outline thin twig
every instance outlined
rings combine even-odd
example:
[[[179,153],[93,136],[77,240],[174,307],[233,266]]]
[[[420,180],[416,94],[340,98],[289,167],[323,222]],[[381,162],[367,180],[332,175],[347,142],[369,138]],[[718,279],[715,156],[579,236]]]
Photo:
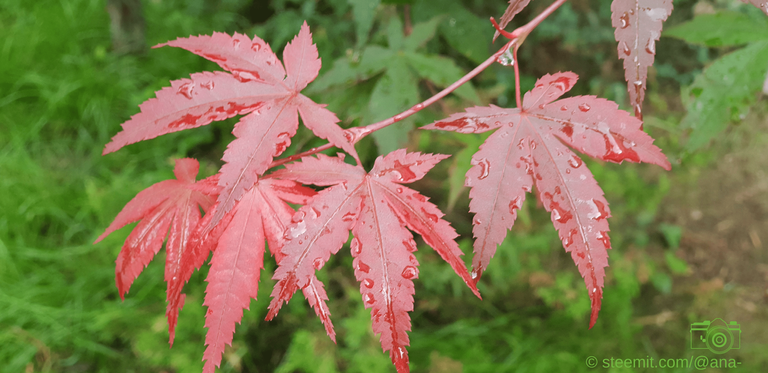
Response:
[[[567,0],[557,0],[536,17],[525,25],[518,28],[511,33],[501,30],[495,20],[490,19],[499,32],[510,40],[505,45],[477,67],[452,84],[428,99],[390,118],[362,127],[355,127],[345,130],[345,135],[353,146],[366,136],[376,131],[398,122],[433,104],[476,76],[498,60],[501,55],[508,52],[509,48],[514,47],[513,51],[514,65],[516,80],[516,98],[517,106],[521,108],[521,100],[519,80],[519,69],[517,61],[517,50],[528,34]],[[330,143],[281,159],[273,161],[269,168],[273,168],[303,157],[315,154],[333,147]]]

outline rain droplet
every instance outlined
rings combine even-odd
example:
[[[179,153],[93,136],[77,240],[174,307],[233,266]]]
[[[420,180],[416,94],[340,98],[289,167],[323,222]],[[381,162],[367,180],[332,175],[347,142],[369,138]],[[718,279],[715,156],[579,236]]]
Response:
[[[313,214],[315,219],[319,217],[320,217],[321,213],[319,210],[314,207],[310,207],[310,209]]]
[[[478,277],[478,271],[475,269],[473,269],[470,274],[470,276],[472,280],[476,280]]]
[[[283,153],[291,143],[290,138],[290,133],[284,132],[277,135],[275,146],[274,144],[275,149],[274,156],[276,157]]]
[[[517,145],[520,150],[523,150],[524,148],[524,140],[526,139],[520,139],[520,140]]]
[[[596,211],[593,212],[589,214],[588,213],[588,217],[596,220],[602,220],[606,219],[609,215],[609,213],[606,208],[606,205],[602,202],[598,200],[594,199],[592,199],[592,203],[593,203]]]
[[[194,84],[193,82],[187,82],[178,87],[177,92],[177,93],[182,95],[186,97],[188,99],[192,99]]]
[[[315,258],[313,262],[313,268],[316,270],[318,270],[322,268],[324,264],[324,260],[321,258]]]
[[[396,189],[397,193],[403,193],[403,188],[399,187]]]
[[[567,168],[565,172],[567,173],[565,174],[570,174],[571,173],[571,169],[569,168]]]
[[[578,107],[580,111],[584,112],[588,112],[591,108],[587,103],[583,103],[578,106]]]
[[[530,144],[531,150],[535,150],[537,145],[535,141],[531,141]]]
[[[417,277],[418,273],[417,269],[413,266],[406,266],[402,272],[402,277],[406,279],[413,279]]]
[[[285,233],[284,238],[291,240],[297,238],[307,231],[307,227],[306,229],[306,224],[302,221],[303,222],[296,223],[289,226]],[[299,242],[300,245],[304,242]]]
[[[488,177],[490,169],[490,165],[488,160],[484,158],[482,158],[475,163],[480,166],[480,176],[478,176],[478,179],[482,180]]]
[[[515,61],[511,49],[507,49],[503,54],[498,57],[497,62],[504,66],[510,66],[514,65]]]
[[[553,220],[563,224],[570,220],[573,216],[571,212],[564,209],[560,207],[559,203],[553,201],[550,206],[552,213],[552,218]]]
[[[357,270],[364,273],[368,273],[370,271],[370,267],[361,261],[358,261]]]
[[[261,44],[257,43],[253,43],[251,47],[251,49],[255,52],[259,52],[261,48]]]
[[[238,49],[241,42],[239,39],[235,39],[231,42],[233,43],[233,47],[234,49]]]
[[[353,212],[351,212],[344,214],[342,217],[342,221],[347,222],[351,222],[355,220],[356,216],[357,215]]]
[[[560,110],[563,111],[567,111],[568,109],[569,108],[565,105],[561,106]]]
[[[645,49],[647,53],[651,54],[655,54],[655,40],[652,38],[650,38],[647,43]]]
[[[610,249],[610,239],[607,232],[598,232],[597,237],[597,239],[601,241],[606,249]]]
[[[422,209],[421,208],[422,212],[432,223],[437,223],[439,219],[437,215],[429,213],[423,207]]]
[[[363,285],[368,288],[370,289],[371,288],[374,286],[374,282],[372,279],[366,278],[363,281]]]
[[[574,238],[578,232],[575,228],[570,230],[567,236],[563,237],[562,241],[565,248],[567,248],[573,244],[574,240]]]
[[[563,76],[555,80],[552,84],[554,87],[562,92],[564,92],[570,89],[570,81],[567,77]]]
[[[214,82],[212,81],[207,81],[209,82],[201,83],[200,82],[200,86],[209,90],[212,90],[214,87]]]
[[[375,301],[374,295],[371,293],[366,293],[363,298],[364,301],[366,305],[372,305]]]
[[[624,55],[629,56],[631,55],[631,51],[627,43],[622,41],[620,44],[620,47],[623,54],[624,52]]]
[[[521,199],[518,195],[518,197],[515,197],[509,204],[509,210],[511,214],[515,214],[515,211],[520,209],[521,205]]]
[[[415,241],[412,239],[407,239],[409,240],[404,240],[403,243],[406,248],[409,252],[413,252],[417,251],[417,247]]]
[[[578,156],[574,155],[573,155],[569,158],[568,163],[572,168],[579,168],[583,163],[583,162]]]
[[[473,225],[478,225],[482,224],[482,222],[479,218],[475,217],[474,219],[473,217]]]
[[[353,257],[357,257],[361,252],[362,246],[359,240],[355,237],[352,238],[350,246]]]
[[[291,219],[291,222],[294,223],[302,223],[306,215],[304,211],[302,210],[300,210],[296,212]]]
[[[621,25],[620,26],[623,30],[623,28],[627,28],[630,24],[629,18],[629,14],[626,12],[624,12],[622,16],[620,18]]]

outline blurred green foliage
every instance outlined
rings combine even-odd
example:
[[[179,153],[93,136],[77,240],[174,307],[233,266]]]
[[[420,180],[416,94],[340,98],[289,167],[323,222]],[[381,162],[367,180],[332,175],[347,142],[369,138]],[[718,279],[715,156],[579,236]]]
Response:
[[[166,47],[143,56],[115,55],[110,50],[109,19],[100,0],[4,0],[0,6],[0,203],[0,372],[196,372],[202,368],[205,268],[186,286],[186,305],[180,314],[175,345],[170,350],[164,313],[163,254],[147,267],[123,302],[114,287],[114,260],[130,229],[123,229],[98,245],[90,244],[138,191],[172,176],[173,159],[190,155],[201,160],[203,177],[216,173],[235,119],[133,145],[106,157],[100,155],[103,145],[154,91],[192,72],[217,69],[215,65],[184,51]],[[596,328],[587,331],[589,303],[582,281],[543,209],[527,198],[516,225],[500,248],[479,285],[485,300],[476,300],[457,276],[426,245],[417,253],[420,269],[409,352],[414,372],[515,372],[587,371],[586,356],[681,356],[686,350],[686,324],[667,331],[669,341],[651,340],[633,320],[645,304],[641,293],[669,293],[677,277],[690,272],[685,262],[674,255],[680,240],[680,228],[657,221],[658,209],[671,187],[670,176],[642,165],[587,162],[611,203],[612,249],[603,306]],[[278,54],[306,18],[324,63],[320,79],[308,88],[315,100],[329,104],[347,126],[364,125],[410,107],[473,68],[493,51],[488,15],[502,15],[506,1],[456,0],[434,1],[294,0],[148,0],[143,2],[149,46],[184,36],[220,31],[254,33],[271,43]],[[267,260],[257,301],[253,301],[224,357],[222,372],[392,372],[388,356],[382,352],[354,283],[349,255],[329,261],[319,276],[327,285],[339,339],[334,346],[300,296],[293,300],[274,322],[264,322],[275,263]],[[568,69],[577,72],[581,79],[571,94],[594,94],[626,105],[625,85],[609,19],[610,0],[569,1],[533,33],[520,51],[523,89],[529,89],[539,75]],[[646,128],[674,161],[683,155],[684,131],[677,126],[684,113],[667,103],[682,90],[695,96],[689,116],[704,115],[694,110],[696,103],[714,99],[712,92],[755,77],[755,70],[743,69],[734,81],[718,81],[718,71],[739,66],[729,61],[765,55],[765,38],[721,39],[715,44],[702,32],[666,32],[706,46],[690,46],[671,38],[659,43],[656,73],[650,77]],[[376,138],[383,150],[404,144],[422,151],[454,154],[417,186],[447,213],[461,235],[460,246],[471,253],[471,218],[462,177],[483,136],[395,131]],[[405,123],[417,127],[476,103],[509,106],[514,102],[514,76],[511,69],[493,66],[464,88]],[[716,128],[750,104],[751,84],[717,120]],[[694,1],[678,1],[670,26],[689,18]],[[301,129],[289,150],[294,151],[322,143]],[[369,138],[358,147],[368,165],[380,153]],[[534,1],[512,24],[529,19],[548,4]],[[720,55],[707,47],[728,47],[750,43],[702,69]],[[741,17],[759,23],[748,11],[712,17]]]
[[[721,49],[726,54],[711,63],[686,90],[689,94],[688,101],[688,112],[681,122],[682,127],[693,130],[686,146],[689,151],[698,149],[705,145],[724,130],[730,122],[738,122],[744,119],[750,108],[754,105],[758,92],[762,90],[768,68],[768,19],[755,7],[744,7],[742,12],[725,11],[713,14],[702,14],[690,21],[670,29],[665,30],[664,35],[682,39],[690,43]]]

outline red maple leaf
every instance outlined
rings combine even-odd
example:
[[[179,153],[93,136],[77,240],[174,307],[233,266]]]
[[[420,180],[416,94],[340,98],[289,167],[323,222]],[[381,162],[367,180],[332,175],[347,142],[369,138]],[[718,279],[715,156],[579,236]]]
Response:
[[[123,129],[105,146],[104,154],[115,151],[126,145],[176,131],[202,126],[214,121],[245,114],[235,126],[233,132],[237,138],[229,144],[223,158],[226,163],[222,168],[219,183],[222,188],[218,197],[219,206],[211,220],[211,229],[231,209],[260,175],[266,171],[274,158],[285,151],[298,127],[299,113],[305,125],[319,137],[323,138],[357,158],[357,153],[338,125],[339,119],[323,105],[317,104],[299,92],[310,82],[316,78],[321,66],[316,46],[312,42],[311,34],[305,21],[297,36],[286,46],[283,54],[285,65],[281,64],[267,43],[257,37],[252,38],[236,33],[232,36],[223,33],[178,39],[157,46],[170,46],[182,48],[215,62],[231,73],[207,72],[192,74],[191,78],[171,82],[171,86],[156,92],[157,97],[140,104],[141,112],[122,124]]]
[[[646,87],[647,71],[648,67],[653,65],[655,54],[655,42],[659,40],[662,28],[662,24],[672,12],[673,6],[672,0],[614,0],[611,5],[612,15],[612,24],[615,29],[615,38],[618,43],[618,57],[624,60],[625,78],[627,82],[631,105],[634,107],[636,117],[642,120],[642,105]]]
[[[525,94],[522,109],[506,109],[494,106],[469,108],[465,113],[458,113],[423,128],[449,130],[465,133],[479,133],[497,129],[472,157],[473,167],[466,173],[466,185],[470,187],[470,211],[475,214],[473,231],[475,239],[472,277],[477,281],[516,218],[516,212],[535,183],[538,195],[558,231],[564,247],[571,255],[585,281],[592,304],[590,327],[595,323],[601,303],[604,272],[607,262],[607,251],[610,247],[607,219],[611,214],[602,191],[581,159],[570,150],[569,146],[598,159],[619,163],[625,160],[657,164],[669,170],[670,164],[648,135],[640,129],[641,121],[618,108],[614,102],[592,96],[580,96],[554,101],[570,89],[578,81],[575,74],[568,72],[542,76],[531,91]]]
[[[208,276],[204,305],[208,307],[205,326],[207,328],[204,372],[213,372],[220,365],[222,353],[227,345],[232,341],[236,323],[242,319],[244,309],[248,309],[251,299],[256,299],[265,249],[265,241],[279,264],[283,257],[280,250],[285,241],[284,232],[295,212],[285,201],[302,205],[315,194],[313,190],[288,180],[279,180],[268,177],[261,179],[244,193],[243,197],[213,230],[205,230],[209,225],[202,221],[194,235],[197,240],[198,251],[192,258],[207,257],[209,251],[214,251]],[[304,295],[320,317],[332,337],[333,326],[330,322],[330,314],[325,302],[327,296],[321,284],[313,276],[310,280],[311,284],[304,289]],[[215,214],[212,210],[205,218]],[[193,264],[200,267],[202,261]]]
[[[175,321],[183,301],[181,291],[183,272],[193,273],[185,268],[185,262],[189,262],[194,255],[190,243],[191,233],[200,220],[200,208],[207,212],[215,200],[215,189],[209,188],[215,181],[215,177],[195,182],[199,167],[198,161],[187,158],[177,160],[174,172],[177,179],[159,182],[141,192],[128,203],[104,232],[94,243],[98,243],[111,233],[130,223],[141,220],[128,237],[116,261],[116,282],[120,295],[123,299],[133,282],[159,251],[167,236],[166,252],[165,279],[168,285],[167,292],[169,329],[172,343]]]
[[[509,0],[509,4],[507,8],[503,14],[498,24],[500,29],[504,29],[515,16],[519,13],[529,4],[530,0]],[[497,29],[493,37],[493,42],[501,34]]]
[[[443,214],[421,194],[402,185],[421,179],[436,163],[448,156],[405,152],[401,149],[377,158],[373,169],[367,174],[361,166],[354,166],[344,163],[342,159],[320,155],[316,158],[306,158],[272,174],[275,177],[323,186],[328,186],[297,212],[284,234],[288,240],[282,250],[284,255],[273,277],[278,281],[272,293],[273,298],[267,318],[272,319],[297,290],[313,286],[314,275],[347,240],[351,229],[354,236],[351,243],[355,271],[365,307],[371,309],[373,329],[380,337],[382,348],[387,351],[399,372],[408,372],[408,357],[406,348],[409,344],[407,332],[411,329],[408,312],[413,310],[414,279],[418,277],[418,263],[413,253],[417,248],[411,234],[406,227],[420,234],[426,242],[442,256],[465,281],[475,294],[479,294],[460,257],[462,253],[454,240],[457,235],[449,223],[441,218]]]

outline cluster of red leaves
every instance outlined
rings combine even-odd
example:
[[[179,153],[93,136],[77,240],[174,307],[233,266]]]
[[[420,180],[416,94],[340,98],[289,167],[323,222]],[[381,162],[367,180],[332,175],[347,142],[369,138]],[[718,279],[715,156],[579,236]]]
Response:
[[[477,289],[460,257],[462,253],[454,239],[458,235],[442,217],[442,213],[422,195],[401,185],[420,179],[445,156],[410,153],[400,150],[378,159],[372,172],[344,163],[341,158],[308,158],[270,175],[264,175],[274,158],[286,150],[298,127],[298,114],[309,129],[359,159],[334,114],[298,92],[317,76],[321,64],[306,23],[297,37],[284,48],[284,68],[267,44],[257,37],[220,34],[179,39],[163,44],[183,48],[215,62],[230,73],[221,72],[192,74],[191,78],[175,81],[140,106],[141,112],[123,124],[123,128],[105,148],[105,154],[132,143],[238,115],[244,115],[232,131],[236,136],[224,155],[225,164],[215,176],[195,182],[199,164],[193,159],[178,159],[175,171],[177,179],[160,182],[140,193],[129,202],[97,242],[127,224],[141,220],[126,241],[117,260],[116,280],[121,297],[160,249],[167,235],[166,249],[167,313],[171,345],[179,311],[184,301],[183,286],[213,251],[205,298],[207,331],[204,372],[211,372],[220,365],[223,352],[251,299],[256,299],[266,242],[279,267],[275,275],[277,283],[268,319],[275,317],[281,305],[300,289],[325,326],[328,335],[335,340],[325,290],[314,274],[347,240],[350,229],[353,233],[352,252],[355,257],[355,270],[366,307],[373,308],[372,324],[399,371],[408,371],[407,351],[410,320],[407,313],[413,309],[413,279],[418,277],[418,263],[412,253],[417,247],[406,227],[420,234],[455,270],[479,297]],[[318,193],[295,181],[330,187]],[[307,206],[296,213],[286,202]]]
[[[121,297],[167,239],[166,271],[169,331],[172,344],[178,312],[184,303],[183,286],[213,251],[205,298],[207,335],[204,372],[213,372],[252,298],[256,298],[266,242],[278,265],[267,319],[272,319],[299,288],[335,341],[325,290],[314,274],[346,243],[350,231],[355,274],[366,309],[370,307],[373,327],[399,372],[408,372],[409,312],[413,310],[414,279],[419,276],[415,242],[409,230],[418,233],[454,270],[478,297],[476,285],[533,186],[583,277],[592,303],[591,327],[598,317],[609,248],[608,203],[589,170],[571,148],[598,159],[619,163],[623,161],[654,163],[669,170],[671,164],[642,129],[641,110],[648,67],[652,62],[662,23],[672,10],[670,0],[615,0],[612,9],[620,56],[624,61],[635,118],[620,110],[616,104],[590,95],[556,100],[572,88],[578,78],[572,72],[543,76],[525,96],[521,108],[473,107],[423,128],[475,133],[496,130],[472,158],[473,167],[467,173],[475,235],[473,269],[470,275],[462,261],[454,230],[428,198],[403,185],[420,179],[445,156],[397,151],[378,157],[371,172],[362,168],[354,148],[353,138],[339,127],[336,115],[299,92],[318,75],[321,64],[307,24],[285,48],[282,64],[265,41],[238,34],[189,37],[161,44],[182,48],[215,62],[228,72],[200,72],[158,91],[106,146],[104,154],[136,142],[243,114],[233,131],[236,137],[224,154],[225,164],[215,176],[195,182],[199,164],[190,158],[176,161],[176,180],[163,181],[138,194],[96,241],[129,223],[141,220],[127,239],[117,260],[116,281]],[[342,157],[310,156],[265,176],[275,158],[285,151],[297,129],[299,115],[307,128],[354,157],[356,166],[344,162]],[[530,1],[513,0],[501,20],[502,28]],[[318,192],[301,184],[313,184],[325,188]],[[295,212],[286,202],[304,206]]]

